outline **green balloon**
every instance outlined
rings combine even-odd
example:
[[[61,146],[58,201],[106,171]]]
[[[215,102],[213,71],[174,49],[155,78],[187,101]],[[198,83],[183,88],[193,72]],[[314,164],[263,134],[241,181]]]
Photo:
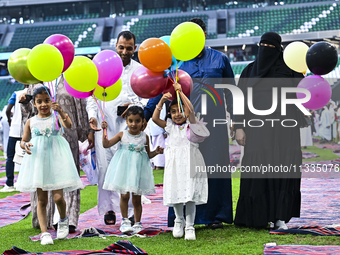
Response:
[[[10,56],[8,60],[8,68],[9,72],[14,79],[19,82],[25,84],[36,84],[40,82],[40,81],[33,76],[30,72],[27,65],[27,58],[31,50],[27,48],[20,48],[13,52]]]
[[[111,101],[118,97],[122,89],[122,82],[120,78],[117,82],[110,86],[106,88],[104,88],[98,85],[96,85],[94,92],[94,96],[100,100],[104,101],[104,90],[105,92],[105,101]]]

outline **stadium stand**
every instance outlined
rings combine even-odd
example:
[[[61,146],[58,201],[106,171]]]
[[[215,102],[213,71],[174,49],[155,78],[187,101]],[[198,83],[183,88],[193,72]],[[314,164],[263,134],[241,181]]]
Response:
[[[126,19],[123,24],[128,26],[131,32],[135,34],[137,38],[137,43],[141,43],[146,39],[152,37],[160,37],[166,35],[170,35],[172,31],[177,25],[181,23],[189,20],[193,18],[198,17],[202,19],[206,24],[208,21],[208,15],[197,14],[195,15],[189,15],[175,16],[160,18],[139,18],[138,21],[133,21],[130,19]],[[217,37],[216,33],[208,33],[207,39],[214,39]]]
[[[82,39],[78,45],[78,47],[85,47],[98,46],[102,43],[99,41],[93,41],[93,37],[95,29],[92,27],[97,23],[89,22],[85,22],[83,23],[67,24],[53,25],[31,26],[24,26],[16,28],[14,34],[8,47],[1,47],[0,52],[11,52],[19,48],[32,48],[38,44],[42,43],[49,36],[55,34],[63,34],[67,36],[75,43],[80,38]]]
[[[89,1],[79,0],[75,5],[82,1],[84,7],[81,11],[70,8],[66,15],[64,7],[55,12],[50,12],[45,15],[33,17],[34,23],[20,25],[10,17],[6,19],[0,19],[0,54],[12,52],[19,48],[32,48],[36,45],[41,43],[50,35],[59,33],[68,36],[80,50],[98,45],[103,49],[114,49],[115,40],[119,32],[126,29],[131,31],[136,35],[138,44],[151,37],[159,37],[170,34],[177,25],[196,17],[203,19],[207,26],[207,46],[217,49],[232,57],[231,64],[236,77],[240,75],[242,71],[249,62],[254,60],[257,52],[257,44],[261,35],[268,31],[275,31],[282,35],[284,45],[296,40],[302,41],[306,40],[310,47],[313,43],[324,39],[329,40],[339,48],[340,36],[340,6],[339,1],[319,0],[287,0],[275,1],[271,0],[255,1],[221,1],[217,0],[195,1],[173,1],[156,8],[156,3],[141,0],[133,9],[123,1],[107,0],[104,6],[111,6],[110,11],[106,11],[107,15],[99,8],[91,8]],[[324,78],[332,78],[333,87],[339,85],[340,68],[338,63],[337,67]],[[71,1],[59,0],[62,6],[66,6]],[[11,0],[8,5],[1,8],[10,8],[10,5],[19,0]],[[8,75],[5,69],[0,75]],[[52,0],[56,6],[60,3]],[[220,30],[221,26],[226,28]]]
[[[281,34],[297,33],[313,31],[319,31],[340,29],[340,23],[339,19],[340,9],[339,5],[328,4],[330,5],[321,5],[301,7],[284,8],[267,10],[263,10],[243,11],[235,13],[235,31],[228,31],[226,36],[231,38],[236,37],[259,36],[268,31],[275,31]]]
[[[8,104],[8,101],[10,97],[13,93],[15,91],[22,90],[24,87],[24,85],[15,81],[12,79],[0,79],[0,109],[2,110],[4,106]]]

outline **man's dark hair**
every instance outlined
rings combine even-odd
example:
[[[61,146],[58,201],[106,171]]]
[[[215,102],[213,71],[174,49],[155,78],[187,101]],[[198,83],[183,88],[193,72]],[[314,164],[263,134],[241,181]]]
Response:
[[[134,41],[134,46],[136,43],[136,38],[134,34],[132,32],[128,31],[123,31],[119,33],[117,39],[117,43],[119,39],[122,36],[127,40],[133,39]]]
[[[189,21],[195,23],[201,27],[204,32],[206,32],[206,26],[203,20],[199,18],[194,18]]]

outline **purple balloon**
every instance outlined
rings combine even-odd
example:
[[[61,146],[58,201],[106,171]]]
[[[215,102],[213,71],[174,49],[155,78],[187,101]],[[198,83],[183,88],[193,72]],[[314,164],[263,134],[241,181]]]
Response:
[[[140,97],[149,99],[157,96],[160,95],[165,88],[167,80],[167,79],[168,78],[164,77],[164,72],[155,73],[143,66],[139,66],[133,73],[130,80],[131,87],[135,94],[139,96]]]
[[[322,108],[328,103],[331,98],[332,92],[331,86],[329,84],[325,79],[317,75],[311,75],[301,80],[297,87],[306,89],[311,93],[311,97],[309,101],[303,104],[303,106],[309,109],[314,110]],[[301,93],[297,93],[297,97],[298,99],[305,98],[305,94]]]
[[[92,59],[97,68],[99,76],[98,83],[98,85],[105,88],[109,87],[117,82],[121,76],[123,71],[123,63],[119,55],[115,52],[111,50],[104,50],[95,55],[96,56]]]
[[[67,92],[72,96],[76,98],[82,99],[92,96],[93,92],[93,91],[86,92],[82,92],[78,91],[73,88],[67,83],[66,79],[64,79],[64,85]]]
[[[60,34],[54,34],[45,39],[44,43],[52,45],[56,47],[61,53],[63,57],[64,62],[64,66],[62,72],[63,72],[68,69],[68,68],[71,64],[74,58],[75,54],[75,50],[74,46],[72,42],[67,36]]]

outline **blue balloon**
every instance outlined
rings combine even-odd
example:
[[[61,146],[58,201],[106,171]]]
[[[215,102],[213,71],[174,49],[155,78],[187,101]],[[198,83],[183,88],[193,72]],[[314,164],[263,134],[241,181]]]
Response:
[[[172,61],[171,66],[166,70],[171,70],[172,67],[172,70],[176,70],[177,66],[177,62],[176,58],[172,55]],[[170,36],[163,36],[158,39],[164,40],[163,41],[170,47]]]

